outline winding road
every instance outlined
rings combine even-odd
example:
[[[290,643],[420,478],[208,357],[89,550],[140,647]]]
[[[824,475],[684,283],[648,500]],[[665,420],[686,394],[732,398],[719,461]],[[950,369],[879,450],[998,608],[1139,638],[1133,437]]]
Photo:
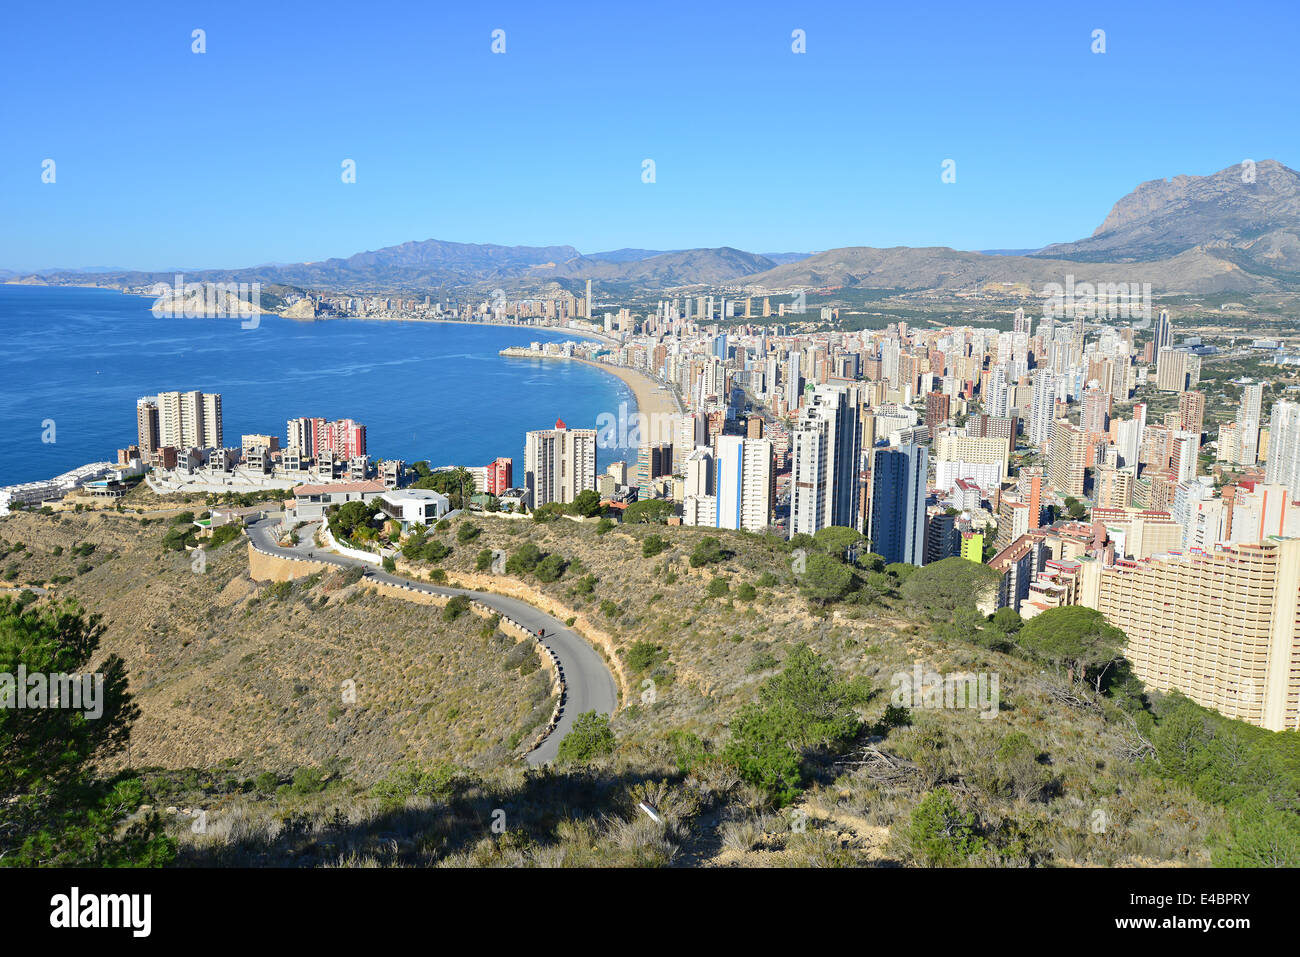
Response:
[[[617,689],[614,678],[599,653],[581,637],[562,622],[521,600],[489,592],[443,587],[416,581],[383,571],[380,566],[318,548],[314,544],[316,526],[301,529],[301,542],[288,548],[278,545],[279,518],[272,516],[248,525],[249,540],[260,550],[285,557],[307,559],[343,567],[363,567],[367,579],[387,582],[438,595],[466,595],[518,622],[536,634],[541,633],[541,642],[556,654],[567,688],[557,727],[525,758],[530,765],[541,765],[555,760],[560,742],[572,727],[577,716],[588,711],[611,715],[617,706]]]

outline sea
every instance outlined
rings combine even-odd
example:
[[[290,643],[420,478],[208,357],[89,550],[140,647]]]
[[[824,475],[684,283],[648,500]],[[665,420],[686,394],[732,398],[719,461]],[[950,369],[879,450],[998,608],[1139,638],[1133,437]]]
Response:
[[[560,360],[505,358],[497,354],[504,347],[581,338],[573,332],[457,323],[347,319],[292,320],[263,315],[255,328],[243,328],[240,318],[156,318],[152,299],[103,289],[0,285],[0,486],[45,479],[90,462],[115,460],[116,450],[137,442],[135,400],[161,392],[197,390],[222,393],[224,445],[238,448],[242,434],[271,433],[285,443],[286,420],[300,416],[351,418],[365,425],[371,459],[428,460],[433,467],[486,465],[501,456],[514,458],[515,484],[522,484],[525,431],[553,427],[559,418],[572,428],[595,428],[599,414],[637,411],[633,391],[616,376],[585,364]],[[635,450],[613,446],[598,449],[598,471],[617,460],[635,461]]]

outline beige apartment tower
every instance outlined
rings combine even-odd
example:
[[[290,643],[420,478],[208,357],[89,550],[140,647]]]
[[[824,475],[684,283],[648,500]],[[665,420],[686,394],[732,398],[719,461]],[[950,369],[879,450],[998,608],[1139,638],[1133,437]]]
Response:
[[[596,429],[568,429],[562,420],[557,420],[555,429],[530,431],[526,435],[525,464],[525,483],[528,505],[532,509],[551,502],[570,503],[582,490],[596,490]]]
[[[138,444],[143,460],[147,462],[160,446],[160,434],[159,411],[156,398],[143,397],[137,400],[137,420]]]
[[[180,450],[192,448],[223,448],[223,438],[221,394],[191,391],[187,392],[164,392],[157,395],[160,439],[160,446],[170,446]]]
[[[1271,538],[1260,544],[1242,544],[1139,562],[1120,562],[1105,568],[1096,559],[1084,559],[1081,604],[1097,609],[1128,636],[1126,654],[1139,678],[1155,690],[1180,692],[1207,708],[1270,730],[1300,730],[1300,638],[1297,631],[1297,615],[1300,610],[1300,539]]]
[[[1051,448],[1048,458],[1048,479],[1059,493],[1077,498],[1082,497],[1084,493],[1087,453],[1086,432],[1062,420],[1053,421],[1051,429]]]

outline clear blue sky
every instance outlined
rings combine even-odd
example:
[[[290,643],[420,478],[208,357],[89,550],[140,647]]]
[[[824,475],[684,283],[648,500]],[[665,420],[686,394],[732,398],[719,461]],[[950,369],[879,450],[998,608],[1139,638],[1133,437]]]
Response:
[[[845,245],[946,245],[967,249],[1032,247],[1091,234],[1115,200],[1145,179],[1213,172],[1251,157],[1300,166],[1300,3],[1211,3],[676,3],[95,3],[9,4],[0,45],[0,268],[236,266],[321,259],[423,238],[510,244],[572,244],[582,251],[731,245],[755,251],[810,251]],[[807,54],[791,53],[791,30],[806,30]],[[1107,53],[1090,53],[1092,30],[1106,30]],[[206,29],[207,53],[190,53],[194,28]],[[340,163],[357,162],[357,184],[342,184]],[[941,162],[956,160],[957,183],[941,183]],[[644,158],[657,162],[657,183],[640,181]],[[45,158],[57,163],[54,186],[39,181]],[[495,28],[506,30],[506,54],[489,50]]]

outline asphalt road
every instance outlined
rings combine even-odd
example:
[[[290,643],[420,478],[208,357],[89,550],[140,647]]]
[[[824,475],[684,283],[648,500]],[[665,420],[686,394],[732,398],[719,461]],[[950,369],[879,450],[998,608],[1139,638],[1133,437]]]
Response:
[[[270,517],[249,526],[248,533],[255,545],[265,551],[290,557],[307,558],[343,567],[364,567],[367,578],[410,587],[434,594],[468,596],[515,620],[535,633],[542,632],[541,642],[555,653],[566,682],[566,693],[557,728],[525,758],[532,765],[548,764],[557,756],[559,743],[572,727],[577,716],[588,711],[610,715],[617,705],[617,689],[613,676],[599,653],[580,636],[559,620],[520,600],[488,592],[443,587],[412,580],[383,571],[379,566],[317,548],[314,544],[316,525],[301,528],[299,545],[280,548],[274,529],[280,525],[278,517]]]

